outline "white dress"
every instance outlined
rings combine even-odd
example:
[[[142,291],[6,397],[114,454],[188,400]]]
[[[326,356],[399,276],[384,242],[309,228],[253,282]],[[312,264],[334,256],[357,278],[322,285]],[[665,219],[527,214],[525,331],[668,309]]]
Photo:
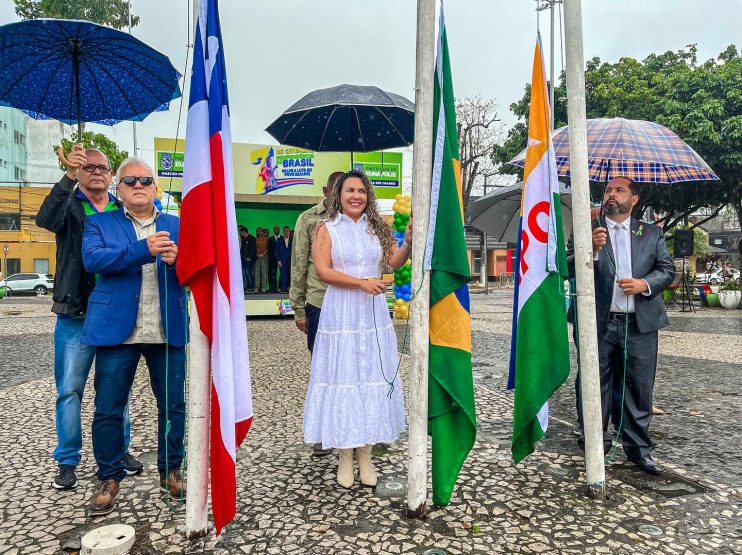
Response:
[[[382,442],[391,444],[405,428],[403,391],[398,371],[399,362],[396,337],[384,295],[370,295],[359,289],[342,288],[330,285],[325,294],[313,350],[310,380],[304,411],[303,429],[306,443],[321,443],[324,448],[350,448]],[[331,256],[333,269],[355,277],[380,278],[382,269],[382,250],[378,239],[367,232],[368,224],[365,213],[357,223],[342,214],[326,224],[332,243]]]

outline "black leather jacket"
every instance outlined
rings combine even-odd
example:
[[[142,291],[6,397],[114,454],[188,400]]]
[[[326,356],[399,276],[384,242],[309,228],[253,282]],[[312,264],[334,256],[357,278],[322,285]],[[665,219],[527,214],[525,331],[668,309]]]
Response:
[[[84,316],[87,306],[87,300],[95,285],[95,278],[85,270],[82,261],[82,238],[86,215],[81,199],[75,196],[76,180],[71,180],[65,174],[60,181],[56,183],[42,204],[36,217],[36,225],[55,233],[56,239],[56,270],[54,287],[52,312],[72,316]]]

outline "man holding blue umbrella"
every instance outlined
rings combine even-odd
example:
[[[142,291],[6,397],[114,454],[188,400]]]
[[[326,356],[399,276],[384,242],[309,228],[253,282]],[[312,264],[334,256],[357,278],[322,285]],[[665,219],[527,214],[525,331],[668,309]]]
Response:
[[[76,468],[79,462],[82,444],[81,407],[84,389],[95,353],[95,348],[82,343],[83,324],[89,296],[95,284],[95,276],[85,271],[82,260],[82,233],[87,215],[119,209],[118,202],[107,192],[113,175],[107,156],[97,149],[73,150],[69,157],[70,167],[43,202],[36,218],[36,225],[55,233],[57,252],[57,266],[52,311],[58,315],[54,334],[56,399],[56,426],[58,441],[53,456],[58,465],[58,471],[52,486],[60,490],[68,490],[77,487]],[[125,416],[125,432],[126,454],[123,462],[128,475],[142,473],[143,465],[128,452],[130,433],[128,404]]]

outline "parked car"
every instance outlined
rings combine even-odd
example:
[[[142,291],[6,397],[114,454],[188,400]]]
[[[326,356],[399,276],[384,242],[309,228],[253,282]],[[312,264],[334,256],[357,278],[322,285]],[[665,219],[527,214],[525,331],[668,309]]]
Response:
[[[723,269],[715,269],[705,273],[700,273],[696,275],[696,283],[704,284],[705,283],[717,285],[725,282],[724,276],[725,270]],[[731,278],[738,283],[740,282],[740,272],[733,268],[726,270],[731,273]]]
[[[0,287],[6,287],[6,296],[17,294],[30,293],[41,295],[53,290],[54,286],[54,278],[52,274],[32,273],[21,273],[10,275],[7,279],[0,281]]]

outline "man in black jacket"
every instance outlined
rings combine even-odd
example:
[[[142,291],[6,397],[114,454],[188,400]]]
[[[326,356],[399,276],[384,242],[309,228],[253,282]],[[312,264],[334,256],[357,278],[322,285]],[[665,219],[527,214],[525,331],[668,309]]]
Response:
[[[244,225],[238,226],[240,237],[240,254],[243,272],[243,285],[245,293],[254,291],[254,277],[253,273],[256,256],[256,242],[255,237],[251,235],[248,229]]]
[[[281,231],[279,226],[273,226],[273,235],[268,238],[268,258],[269,256],[268,265],[268,277],[269,291],[273,293],[277,292],[277,271],[278,267],[277,260],[277,241],[281,238],[280,231]]]
[[[116,199],[108,193],[112,172],[106,155],[95,149],[73,150],[69,158],[70,163],[78,167],[68,169],[43,202],[36,218],[36,225],[55,233],[57,250],[55,283],[52,311],[58,315],[54,335],[55,359],[55,379],[57,391],[56,412],[56,428],[59,442],[52,455],[59,465],[53,485],[56,489],[68,490],[77,487],[76,467],[79,462],[82,443],[81,418],[81,402],[85,385],[95,354],[95,347],[83,344],[81,339],[88,298],[95,285],[95,276],[86,272],[82,262],[82,236],[86,216],[94,213],[119,209]],[[130,425],[128,407],[125,416],[125,440],[127,449],[124,463],[128,474],[139,474],[144,466],[128,453]]]

